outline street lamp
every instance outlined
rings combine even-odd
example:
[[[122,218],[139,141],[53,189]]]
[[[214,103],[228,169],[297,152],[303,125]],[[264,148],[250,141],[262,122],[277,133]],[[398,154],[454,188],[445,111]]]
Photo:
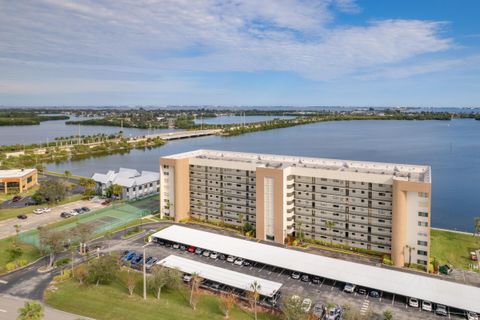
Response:
[[[147,293],[146,274],[146,247],[150,245],[152,243],[148,243],[142,246],[143,250],[143,299],[146,300],[147,298]]]

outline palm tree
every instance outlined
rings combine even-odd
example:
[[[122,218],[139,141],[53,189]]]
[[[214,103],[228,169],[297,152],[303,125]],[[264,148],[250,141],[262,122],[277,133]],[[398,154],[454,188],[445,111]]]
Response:
[[[325,225],[329,231],[330,233],[331,238],[330,239],[330,243],[332,246],[333,242],[333,228],[336,224],[336,222],[332,221],[325,221]]]
[[[241,232],[243,236],[244,233],[244,227],[243,223],[245,216],[243,213],[239,213],[238,216],[239,222],[240,220],[241,228]]]
[[[65,178],[68,180],[72,175],[71,171],[67,170],[65,170],[64,173]]]
[[[190,304],[195,311],[196,309],[196,297],[198,289],[200,284],[203,279],[199,276],[199,274],[194,272],[191,276],[191,287],[190,300]]]
[[[43,319],[44,315],[43,307],[40,303],[33,301],[29,301],[25,302],[24,307],[23,307],[18,310],[19,316],[16,318],[19,320],[38,320]]]
[[[260,284],[256,281],[255,281],[250,285],[251,291],[251,296],[253,300],[254,304],[254,319],[257,320],[257,304],[260,295],[259,292],[261,288]]]
[[[17,224],[16,224],[12,227],[14,227],[16,235],[15,242],[15,246],[16,246],[18,241],[19,235],[21,229],[21,225]]]
[[[405,248],[408,249],[409,255],[409,260],[408,264],[409,268],[411,266],[411,262],[412,250],[413,250],[417,249],[415,247],[410,245],[406,245]]]

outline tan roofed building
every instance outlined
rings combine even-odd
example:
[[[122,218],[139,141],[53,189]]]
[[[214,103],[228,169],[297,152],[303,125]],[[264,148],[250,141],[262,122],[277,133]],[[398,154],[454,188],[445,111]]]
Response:
[[[36,169],[12,169],[10,170],[0,170],[0,193],[6,193],[14,194],[24,192],[38,184],[38,175]]]
[[[300,157],[207,150],[198,150],[160,158],[160,209],[163,216],[171,217],[178,221],[190,217],[211,222],[220,222],[238,226],[247,222],[255,227],[257,239],[284,243],[288,235],[389,254],[397,267],[409,262],[427,266],[429,257],[430,224],[431,171],[429,166]]]

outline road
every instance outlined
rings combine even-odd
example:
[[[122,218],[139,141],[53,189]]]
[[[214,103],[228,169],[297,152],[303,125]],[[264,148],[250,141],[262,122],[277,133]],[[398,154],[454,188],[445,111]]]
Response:
[[[39,215],[33,214],[29,214],[27,219],[23,220],[16,218],[9,219],[0,221],[0,239],[15,235],[15,229],[14,225],[21,225],[21,232],[29,230],[35,229],[39,226],[45,225],[64,219],[60,217],[61,212],[66,211],[70,211],[75,208],[84,207],[84,206],[94,210],[103,207],[100,203],[96,203],[88,200],[80,200],[73,202],[69,203],[52,208],[50,212]]]

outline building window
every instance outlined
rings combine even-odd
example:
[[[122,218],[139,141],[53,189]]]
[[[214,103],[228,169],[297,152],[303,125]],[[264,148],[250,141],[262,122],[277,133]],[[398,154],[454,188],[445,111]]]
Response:
[[[418,222],[418,226],[423,227],[428,227],[428,222],[424,222],[420,221]]]
[[[428,212],[418,212],[418,216],[421,217],[428,217]]]
[[[428,254],[428,252],[423,250],[417,250],[417,254],[420,255],[427,256]]]
[[[419,246],[428,246],[428,242],[426,241],[424,241],[418,240],[417,243]]]
[[[428,198],[429,196],[429,194],[425,192],[418,192],[418,196],[422,198]]]

